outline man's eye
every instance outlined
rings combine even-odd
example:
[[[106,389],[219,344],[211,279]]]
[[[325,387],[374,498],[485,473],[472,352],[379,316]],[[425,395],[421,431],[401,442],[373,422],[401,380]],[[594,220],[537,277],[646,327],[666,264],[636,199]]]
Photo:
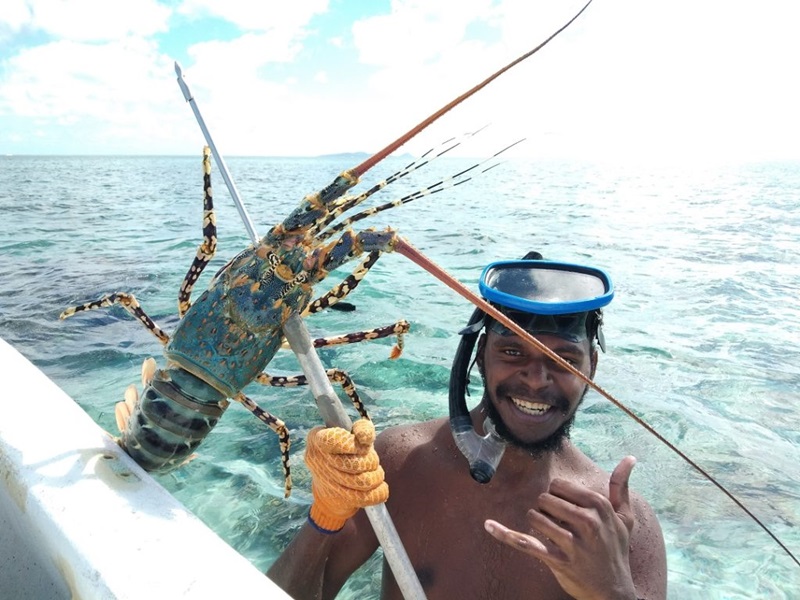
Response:
[[[510,356],[517,357],[522,355],[522,353],[519,349],[513,348],[506,348],[502,350],[503,354]]]
[[[560,356],[561,359],[570,365],[577,368],[578,361],[573,358],[568,357]],[[554,360],[551,361],[555,367],[566,370],[561,364]]]

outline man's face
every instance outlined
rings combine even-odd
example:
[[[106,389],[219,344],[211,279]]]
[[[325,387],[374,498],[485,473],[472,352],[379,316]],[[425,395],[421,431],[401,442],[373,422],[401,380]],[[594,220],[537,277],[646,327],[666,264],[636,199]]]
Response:
[[[586,384],[541,352],[514,335],[501,335],[489,330],[481,340],[478,363],[484,377],[485,391],[483,402],[500,435],[514,444],[535,453],[558,449],[568,434],[576,412],[588,388]],[[554,335],[536,335],[538,340],[589,377],[593,377],[596,354],[588,340],[572,343]]]

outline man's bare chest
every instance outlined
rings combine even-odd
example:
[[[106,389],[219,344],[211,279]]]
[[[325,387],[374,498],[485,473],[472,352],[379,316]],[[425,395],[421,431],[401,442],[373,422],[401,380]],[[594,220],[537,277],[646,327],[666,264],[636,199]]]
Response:
[[[442,598],[486,598],[499,599],[532,598],[553,599],[568,598],[545,565],[533,558],[497,541],[484,530],[484,521],[489,517],[525,533],[532,533],[524,515],[531,506],[517,501],[513,506],[483,499],[479,492],[460,494],[452,493],[444,495],[427,494],[424,501],[417,500],[407,504],[394,520],[414,567],[429,599]]]

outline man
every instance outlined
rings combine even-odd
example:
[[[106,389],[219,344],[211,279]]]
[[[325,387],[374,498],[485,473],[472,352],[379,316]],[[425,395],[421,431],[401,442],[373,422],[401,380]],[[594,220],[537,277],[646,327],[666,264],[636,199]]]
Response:
[[[427,598],[557,599],[662,599],[666,597],[666,561],[662,532],[653,511],[641,497],[629,491],[628,481],[636,459],[625,456],[609,476],[571,443],[568,433],[588,385],[559,362],[478,310],[465,330],[451,381],[451,420],[442,419],[385,430],[374,441],[374,430],[368,420],[355,423],[352,434],[338,428],[313,430],[309,435],[306,459],[313,476],[314,499],[308,521],[267,574],[295,598],[333,598],[347,579],[377,549],[377,540],[361,507],[385,500],[389,488],[388,509]],[[603,348],[601,308],[614,297],[611,282],[601,270],[541,260],[495,262],[482,273],[480,286],[483,296],[562,359],[591,379],[598,361],[597,343]],[[485,387],[481,403],[468,414],[463,397],[468,364],[476,338],[478,347],[475,360]],[[384,564],[382,598],[402,598],[390,569]]]

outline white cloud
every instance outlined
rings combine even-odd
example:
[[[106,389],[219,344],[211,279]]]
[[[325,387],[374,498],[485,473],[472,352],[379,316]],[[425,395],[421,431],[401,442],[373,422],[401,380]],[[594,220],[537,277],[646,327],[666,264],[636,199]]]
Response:
[[[315,0],[311,2],[267,2],[255,3],[248,1],[186,0],[178,10],[187,15],[216,17],[229,21],[246,32],[230,40],[210,40],[194,44],[186,49],[192,60],[191,78],[204,93],[204,101],[212,112],[218,105],[220,114],[232,112],[243,121],[241,128],[245,128],[245,122],[250,123],[264,105],[272,105],[277,101],[285,100],[291,80],[270,81],[261,74],[261,67],[268,64],[291,63],[302,49],[304,38],[309,35],[308,25],[311,18],[327,9],[327,0]],[[245,108],[252,111],[249,117],[243,112]],[[226,122],[234,117],[225,116]]]
[[[26,116],[58,116],[70,114],[107,114],[114,111],[124,111],[125,107],[145,103],[154,105],[159,101],[156,83],[163,80],[160,72],[166,64],[165,58],[160,56],[154,43],[136,38],[126,38],[101,46],[84,44],[71,41],[59,41],[25,50],[7,62],[10,75],[2,87],[3,107],[10,112]]]
[[[185,0],[178,9],[180,13],[189,16],[210,16],[223,19],[246,31],[299,30],[305,27],[313,16],[325,12],[328,7],[328,0],[308,0],[296,1],[274,0]]]
[[[162,152],[161,146],[170,144],[183,123],[174,116],[182,113],[181,97],[174,80],[165,76],[172,71],[172,61],[159,53],[154,42],[136,38],[125,38],[106,44],[88,44],[71,41],[59,41],[27,49],[6,62],[8,76],[0,84],[0,115],[13,115],[40,123],[47,139],[63,139],[66,135],[59,130],[66,128],[70,147],[60,152],[96,152],[100,148],[116,152]],[[50,150],[59,153],[58,146]]]
[[[757,5],[709,0],[700,3],[683,0],[594,2],[584,15],[539,54],[524,62],[459,107],[408,148],[417,153],[447,137],[493,123],[466,152],[483,155],[525,135],[531,140],[520,150],[547,155],[639,156],[797,155],[800,132],[795,66],[800,44],[792,25],[800,21],[800,2],[765,0]],[[343,29],[324,29],[327,1],[292,3],[188,0],[175,9],[188,16],[223,18],[243,30],[230,40],[209,38],[184,49],[187,78],[219,145],[231,154],[304,154],[377,149],[513,57],[546,38],[582,7],[582,1],[467,0],[454,9],[449,2],[394,1],[389,14],[362,19]],[[202,141],[175,83],[171,62],[153,36],[172,22],[168,8],[151,0],[136,3],[40,0],[9,0],[2,11],[0,31],[17,32],[0,68],[0,118],[16,117],[5,134],[33,138],[34,127],[52,135],[58,121],[85,136],[87,152],[94,138],[134,152],[195,152]],[[320,65],[307,60],[320,46],[344,59],[356,52],[361,64],[341,63]],[[26,31],[47,33],[46,41],[24,47]],[[358,12],[358,3],[334,6]]]
[[[168,84],[164,76],[172,64],[159,53],[156,43],[148,38],[157,32],[166,30],[169,9],[150,0],[132,3],[78,0],[67,2],[51,0],[34,0],[26,3],[27,20],[18,27],[23,41],[45,35],[44,42],[29,45],[4,59],[0,89],[0,117],[15,117],[6,125],[10,134],[5,139],[16,147],[23,141],[42,140],[34,151],[73,152],[94,152],[109,148],[113,151],[128,147],[143,151],[150,142],[160,141],[140,138],[150,122],[159,120]],[[135,123],[128,133],[129,139],[115,139],[108,134],[125,123]],[[169,127],[160,127],[161,136],[168,135]]]
[[[451,4],[431,2],[420,0],[393,0],[390,13],[357,21],[352,28],[355,44],[359,51],[359,58],[362,63],[382,67],[401,67],[409,65],[418,65],[437,59],[462,42],[467,26],[488,16],[491,2],[487,0],[464,0],[455,11]]]
[[[3,9],[0,13],[0,41],[14,33],[18,32],[22,27],[30,23],[32,16],[30,3],[25,0],[4,0]]]
[[[166,31],[170,10],[154,0],[138,0],[134,2],[122,0],[30,0],[25,3],[28,14],[28,21],[24,24],[33,29],[45,32],[59,39],[78,41],[102,41],[113,40],[130,35],[148,36],[158,32]],[[16,5],[16,11],[19,12],[19,1],[12,0],[12,5]]]
[[[212,69],[231,73],[235,76],[239,73],[246,71],[253,73],[262,65],[269,63],[285,63],[293,60],[302,47],[292,31],[284,30],[265,34],[248,33],[229,41],[223,41],[213,40],[192,45],[186,51],[198,65],[205,69]]]
[[[757,4],[735,4],[719,0],[654,2],[621,0],[593,3],[580,19],[538,54],[499,79],[442,120],[441,125],[455,134],[489,122],[495,125],[480,138],[499,147],[516,134],[532,139],[519,150],[530,153],[663,160],[705,160],[714,158],[798,156],[795,140],[800,133],[800,118],[795,108],[800,102],[800,88],[791,72],[794,57],[800,56],[800,39],[791,29],[800,19],[800,4],[770,0]],[[424,10],[413,17],[400,16],[395,30],[389,17],[358,24],[356,31],[370,31],[369,35],[355,36],[364,57],[380,67],[366,84],[378,105],[397,118],[415,113],[417,119],[461,92],[502,63],[547,37],[569,18],[583,3],[538,3],[516,0],[493,6],[488,14],[477,7],[475,13],[497,32],[493,39],[471,40],[458,36],[469,31],[463,22],[441,28],[442,36],[426,45],[425,36],[414,37],[414,44],[424,45],[406,53],[401,41],[407,24],[425,16]],[[380,44],[388,38],[390,47],[402,49],[394,55]]]
[[[399,126],[409,127],[467,90],[509,61],[547,38],[581,8],[583,2],[535,3],[524,1],[507,1],[497,4],[480,0],[472,0],[456,12],[445,3],[417,2],[394,2],[391,14],[358,21],[352,28],[361,61],[379,67],[363,86],[369,93],[370,103],[357,113],[367,122],[366,129],[376,132],[389,130],[385,115],[393,115],[393,131]],[[531,98],[541,99],[544,95],[537,92],[538,82],[531,76],[540,70],[559,80],[558,67],[569,54],[568,46],[576,41],[574,36],[568,41],[566,31],[545,58],[545,51],[506,74],[447,115],[431,129],[433,142],[489,124],[495,125],[479,136],[488,150],[470,150],[480,152],[496,150],[528,133],[518,131],[538,110]],[[430,139],[413,141],[409,146],[414,152],[422,151],[432,143]],[[369,146],[376,148],[388,141],[376,135]],[[568,32],[578,27],[579,21]]]

